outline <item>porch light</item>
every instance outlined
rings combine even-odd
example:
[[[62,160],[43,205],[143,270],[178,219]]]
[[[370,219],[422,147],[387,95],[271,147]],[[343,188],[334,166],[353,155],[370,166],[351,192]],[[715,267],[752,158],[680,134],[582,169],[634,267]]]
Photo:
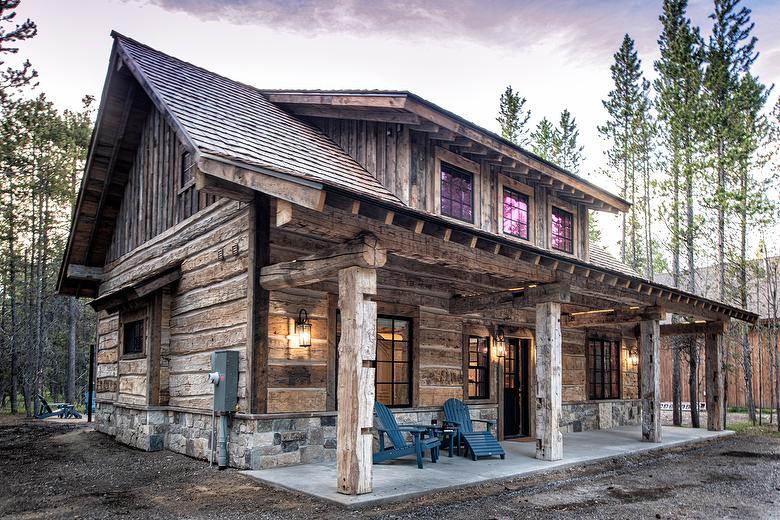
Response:
[[[499,331],[495,337],[494,346],[494,350],[493,354],[496,359],[506,357],[506,340],[503,331]]]
[[[628,346],[627,350],[628,352],[628,361],[635,369],[638,365],[638,360],[639,350],[637,346]]]
[[[298,319],[295,323],[295,330],[298,337],[298,346],[303,347],[311,347],[311,324],[308,318],[307,311],[304,309],[300,309]]]

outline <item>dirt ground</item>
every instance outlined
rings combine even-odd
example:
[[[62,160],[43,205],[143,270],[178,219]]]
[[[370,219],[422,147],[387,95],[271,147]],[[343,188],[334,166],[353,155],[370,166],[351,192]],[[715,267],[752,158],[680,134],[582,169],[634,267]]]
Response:
[[[490,484],[438,494],[401,503],[353,511],[261,485],[235,470],[211,470],[206,463],[169,452],[147,453],[124,447],[82,423],[68,423],[58,420],[36,421],[0,417],[0,518],[292,518],[299,519],[392,518],[500,519],[521,518],[607,518],[611,519],[670,518],[780,518],[780,439],[742,435],[696,447],[616,459],[585,469],[560,471],[551,475]],[[424,472],[410,468],[410,475],[424,479]]]

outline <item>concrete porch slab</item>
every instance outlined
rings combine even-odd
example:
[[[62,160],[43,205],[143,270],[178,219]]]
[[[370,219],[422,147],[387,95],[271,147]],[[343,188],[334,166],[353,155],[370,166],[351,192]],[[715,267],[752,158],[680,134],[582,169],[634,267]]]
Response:
[[[461,457],[448,458],[444,449],[438,463],[433,464],[427,458],[423,471],[417,468],[413,457],[374,466],[374,493],[356,496],[343,495],[336,492],[336,468],[334,463],[322,463],[242,472],[274,487],[300,492],[348,507],[360,507],[415,497],[440,489],[461,487],[490,481],[503,480],[596,463],[609,458],[660,449],[732,435],[733,431],[711,432],[706,430],[663,426],[663,441],[659,443],[642,443],[640,427],[631,426],[604,430],[564,434],[564,457],[561,461],[548,462],[535,459],[535,442],[502,442],[507,455],[505,461],[497,458],[474,460]]]

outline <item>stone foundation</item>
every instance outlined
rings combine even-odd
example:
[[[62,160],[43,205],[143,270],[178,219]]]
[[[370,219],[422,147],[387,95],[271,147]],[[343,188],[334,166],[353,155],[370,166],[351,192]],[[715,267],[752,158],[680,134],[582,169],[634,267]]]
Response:
[[[637,425],[641,424],[641,400],[608,400],[604,401],[592,401],[573,403],[563,403],[562,408],[560,427],[562,432],[577,432],[602,429],[607,429],[620,426]]]
[[[336,449],[336,412],[316,412],[312,413],[253,415],[237,414],[232,421],[228,446],[230,466],[245,469],[263,469],[282,466],[330,461],[335,461]],[[169,450],[203,460],[209,460],[212,415],[164,407],[151,408],[133,407],[116,403],[98,402],[96,406],[96,430],[115,437],[118,442],[147,451]],[[442,409],[400,409],[396,414],[399,424],[430,424],[435,417],[442,424],[444,417]],[[472,418],[497,420],[497,408],[493,405],[470,406]]]

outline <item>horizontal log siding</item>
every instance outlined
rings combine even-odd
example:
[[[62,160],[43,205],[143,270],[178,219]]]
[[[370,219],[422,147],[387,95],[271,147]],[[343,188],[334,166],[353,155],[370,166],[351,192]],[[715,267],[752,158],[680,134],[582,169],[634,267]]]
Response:
[[[302,289],[290,289],[283,291],[272,291],[270,295],[269,324],[268,389],[268,413],[326,411],[328,345],[327,340],[327,327],[336,325],[327,323],[327,293]],[[299,347],[293,326],[289,322],[297,318],[300,309],[305,309],[312,324],[312,347]]]
[[[182,191],[182,157],[185,151],[174,132],[157,110],[152,110],[145,121],[141,140],[130,172],[116,220],[116,226],[107,257],[108,263],[118,258],[214,202],[217,197],[197,192],[193,185]]]
[[[96,371],[95,395],[97,399],[115,401],[117,397],[118,379],[119,331],[119,313],[109,314],[103,311],[98,314],[97,336]]]
[[[430,309],[421,309],[418,330],[418,362],[414,364],[419,367],[419,392],[417,401],[419,406],[441,406],[449,398],[463,399],[463,348],[463,319]]]
[[[564,331],[562,335],[562,401],[566,402],[583,401],[587,399],[586,376],[587,365],[585,339],[585,334],[581,332],[569,331]]]

